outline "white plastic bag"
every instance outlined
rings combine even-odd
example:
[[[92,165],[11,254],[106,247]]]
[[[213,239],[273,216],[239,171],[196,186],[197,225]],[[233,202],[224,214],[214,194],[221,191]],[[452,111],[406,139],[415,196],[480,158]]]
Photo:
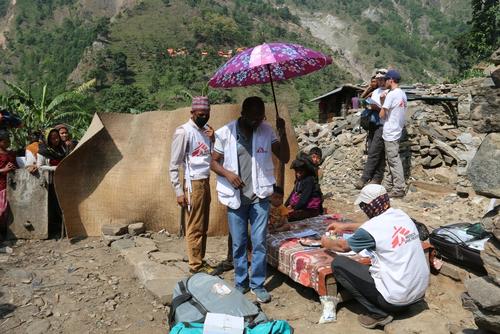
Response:
[[[319,324],[329,323],[334,322],[337,320],[336,313],[336,307],[339,301],[337,297],[331,296],[320,296],[320,300],[322,305],[323,305],[323,311],[320,319],[319,320]]]

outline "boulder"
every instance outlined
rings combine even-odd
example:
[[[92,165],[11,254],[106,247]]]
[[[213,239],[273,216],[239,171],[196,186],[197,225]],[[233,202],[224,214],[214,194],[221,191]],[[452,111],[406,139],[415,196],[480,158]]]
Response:
[[[481,251],[481,258],[483,262],[484,267],[487,271],[488,275],[496,284],[500,286],[500,241],[496,240],[495,238],[491,238],[485,245],[484,251]]]
[[[481,329],[493,332],[494,333],[500,333],[500,314],[497,312],[493,312],[481,309],[473,300],[467,292],[462,295],[462,303],[464,308],[472,312],[473,314],[476,325]]]
[[[476,193],[489,197],[500,198],[500,164],[498,163],[500,160],[500,133],[490,133],[482,143],[467,170],[467,174]]]
[[[133,236],[138,235],[145,232],[145,227],[144,223],[140,222],[136,222],[138,223],[135,223],[128,225],[128,230],[129,234]]]
[[[471,104],[471,118],[474,130],[480,133],[485,133],[500,132],[500,113],[497,112],[500,110],[500,91],[495,87],[481,87],[475,89]]]
[[[494,312],[499,313],[500,309],[500,287],[496,285],[487,277],[478,277],[465,281],[465,286],[469,295],[474,301],[481,309]]]
[[[102,225],[101,230],[102,234],[108,236],[119,236],[127,233],[128,231],[128,225],[126,224],[104,224],[106,225]]]
[[[495,86],[495,87],[499,88],[500,86],[500,66],[497,66],[491,73],[491,77]]]
[[[115,241],[111,244],[111,248],[119,251],[130,248],[135,247],[135,243],[133,240],[129,239],[122,239]]]
[[[498,48],[490,57],[491,61],[496,65],[500,65],[500,48]]]

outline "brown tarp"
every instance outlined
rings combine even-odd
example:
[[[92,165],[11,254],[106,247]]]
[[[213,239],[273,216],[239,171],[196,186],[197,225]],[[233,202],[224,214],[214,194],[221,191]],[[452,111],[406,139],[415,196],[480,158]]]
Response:
[[[124,222],[144,222],[148,230],[157,231],[164,229],[171,233],[178,233],[180,212],[170,181],[168,173],[171,139],[176,128],[188,120],[190,113],[190,108],[184,108],[173,111],[160,111],[148,112],[136,115],[119,113],[100,113],[95,115],[89,128],[75,150],[60,163],[55,174],[55,184],[67,231],[69,237],[80,236],[99,236],[102,224]],[[209,235],[227,235],[227,221],[225,207],[218,203],[215,187],[215,177],[213,173],[211,179],[212,198]],[[240,105],[212,105],[209,125],[217,129],[239,116]],[[279,106],[281,117],[285,119],[292,158],[297,154],[297,144],[289,113],[284,105]],[[292,189],[294,177],[288,163],[285,167],[285,194],[289,193]],[[266,116],[269,123],[275,126],[275,113],[273,105],[266,105]],[[278,165],[275,160],[275,171]]]

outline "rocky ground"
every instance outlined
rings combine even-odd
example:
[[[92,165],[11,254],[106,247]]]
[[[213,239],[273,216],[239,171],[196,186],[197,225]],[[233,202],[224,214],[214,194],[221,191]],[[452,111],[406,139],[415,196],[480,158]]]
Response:
[[[124,253],[126,246],[110,247],[98,237],[78,240],[19,241],[9,244],[13,252],[0,254],[0,333],[138,333],[165,333],[169,331],[166,319],[168,308],[150,294],[138,278],[131,263],[131,253]],[[321,333],[349,328],[350,333],[378,332],[365,330],[356,323],[356,315],[361,309],[356,303],[350,302],[339,308],[337,323],[317,325],[322,308],[315,291],[300,286],[281,274],[271,270],[267,285],[273,296],[273,301],[262,308],[272,318],[288,320],[298,333]],[[460,297],[464,289],[463,283],[442,275],[434,275],[426,297],[427,304],[426,308],[418,307],[385,328],[387,333],[474,333],[476,327],[471,313],[463,309]],[[471,199],[463,199],[452,193],[437,193],[417,188],[405,198],[394,200],[393,205],[404,209],[414,217],[432,226],[459,221],[468,221],[480,218],[489,200],[478,196]],[[175,268],[175,273],[186,272],[188,266],[184,261],[184,241],[167,233],[145,234],[136,238],[136,248],[156,248],[150,257],[154,262]],[[343,191],[339,190],[326,204],[330,212],[340,212],[358,219],[363,215],[352,204],[356,191]],[[226,252],[226,238],[214,237],[208,241],[208,262],[215,263],[224,259]],[[224,277],[231,282],[233,272],[227,272]],[[153,253],[170,255],[151,257]]]

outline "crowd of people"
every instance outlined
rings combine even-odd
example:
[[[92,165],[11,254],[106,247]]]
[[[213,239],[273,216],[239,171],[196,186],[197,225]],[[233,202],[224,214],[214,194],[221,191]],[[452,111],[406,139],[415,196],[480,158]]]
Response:
[[[77,144],[77,141],[71,139],[68,126],[64,124],[59,124],[53,128],[47,129],[43,135],[42,131],[35,131],[29,134],[29,144],[25,147],[24,156],[15,153],[9,149],[11,145],[9,127],[5,126],[0,129],[0,227],[5,227],[6,215],[8,206],[7,195],[7,177],[8,173],[18,168],[23,167],[27,169],[31,174],[36,174],[40,171],[54,171],[59,163],[72,151]],[[19,121],[16,126],[22,126]],[[52,187],[48,190],[53,191]]]
[[[177,197],[177,202],[187,214],[186,229],[187,251],[191,273],[214,273],[234,268],[234,285],[242,294],[251,291],[259,303],[271,302],[271,294],[265,289],[266,269],[266,234],[290,230],[294,221],[317,216],[324,213],[322,192],[320,187],[322,152],[316,147],[307,152],[298,154],[291,164],[296,176],[293,189],[285,201],[284,189],[275,183],[273,154],[284,164],[291,160],[284,119],[278,118],[276,122],[277,134],[265,120],[265,105],[260,97],[247,97],[242,104],[240,117],[216,130],[207,124],[210,117],[210,105],[207,97],[193,97],[190,119],[175,131],[171,149],[170,178]],[[399,152],[399,144],[407,105],[405,93],[398,86],[401,78],[397,70],[378,70],[362,97],[369,101],[366,113],[369,119],[368,140],[368,158],[361,178],[356,187],[362,190],[355,202],[366,214],[370,220],[359,224],[334,223],[327,227],[333,233],[341,233],[346,230],[354,232],[348,240],[322,237],[322,247],[340,252],[354,251],[370,257],[372,266],[365,266],[348,257],[336,256],[332,264],[334,276],[341,288],[348,292],[365,307],[367,313],[359,316],[359,323],[368,329],[391,322],[392,316],[423,298],[428,282],[429,271],[415,225],[409,216],[400,210],[391,208],[389,197],[404,197],[405,183]],[[219,202],[227,207],[227,220],[230,233],[228,237],[228,259],[215,269],[204,262],[211,198],[209,182],[211,170],[216,176],[216,190]],[[389,177],[384,180],[384,173],[386,160],[389,168]],[[184,169],[184,181],[179,178],[180,168]],[[381,185],[383,180],[390,190]]]

